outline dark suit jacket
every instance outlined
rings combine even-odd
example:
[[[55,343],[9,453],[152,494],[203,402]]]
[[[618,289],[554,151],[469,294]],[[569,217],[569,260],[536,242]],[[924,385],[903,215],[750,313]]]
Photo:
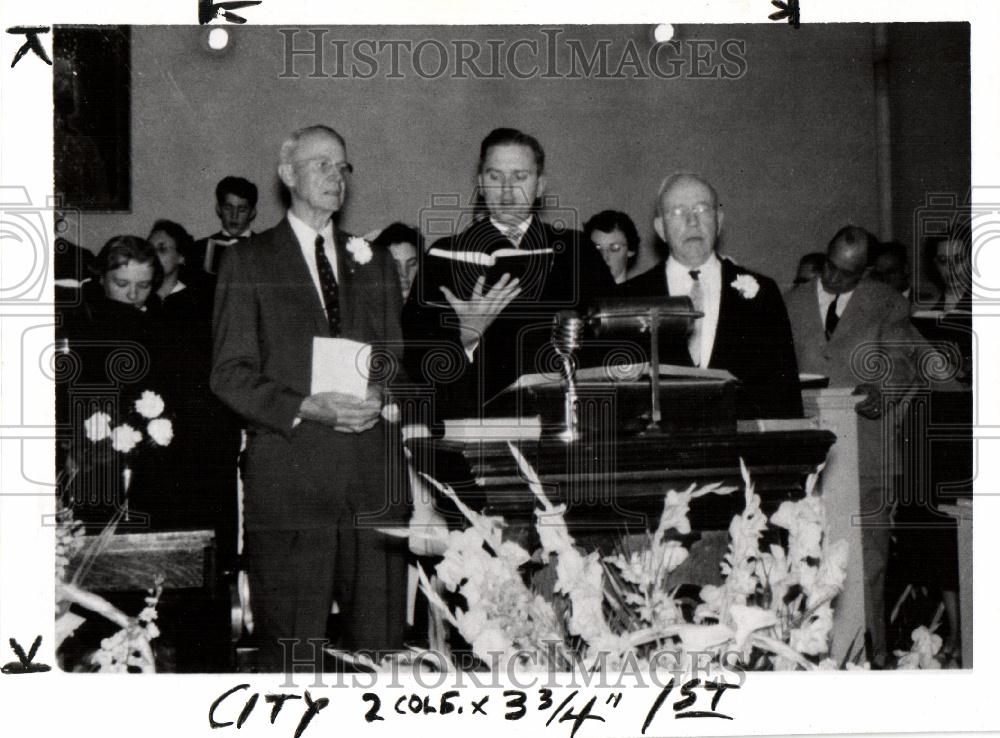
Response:
[[[303,398],[310,394],[312,342],[314,336],[330,336],[326,314],[288,220],[227,251],[219,277],[214,310],[212,391],[248,422],[245,516],[247,529],[304,529],[331,525],[346,508],[369,511],[381,509],[389,494],[386,470],[396,462],[388,457],[387,430],[381,420],[373,429],[361,434],[343,433],[307,419],[292,428]],[[371,261],[361,266],[345,248],[348,234],[336,232],[342,337],[382,346],[401,355],[400,298],[395,268],[387,251],[373,249]]]
[[[906,299],[886,285],[870,280],[862,280],[855,289],[830,340],[826,340],[817,294],[816,278],[787,294],[785,298],[791,325],[800,371],[828,376],[832,387],[853,387],[863,382],[878,382],[883,368],[889,373],[883,379],[898,387],[908,387],[915,377],[915,355],[922,342],[910,322],[910,310]],[[884,361],[876,357],[887,357]]]
[[[722,259],[722,283],[718,322],[709,367],[727,370],[741,381],[737,409],[740,418],[802,417],[802,408],[797,367],[788,317],[777,285],[769,278],[736,265],[728,259]],[[661,263],[625,283],[625,293],[634,296],[647,296],[669,295],[665,264]],[[686,344],[668,347],[661,358],[662,362],[691,366]],[[757,281],[760,290],[753,298],[745,297],[732,285],[739,275],[748,275]]]
[[[531,258],[521,282],[523,292],[486,330],[470,362],[461,345],[457,317],[438,288],[443,284],[461,298],[467,298],[481,268],[423,254],[419,270],[403,313],[403,327],[406,340],[405,365],[410,378],[419,378],[435,387],[435,405],[438,417],[479,416],[485,404],[522,375],[556,368],[548,353],[554,314],[564,309],[581,311],[588,303],[612,292],[614,283],[597,250],[583,245],[580,232],[564,229],[558,232],[535,215],[520,244],[522,250],[552,248],[554,254]],[[511,244],[486,217],[455,236],[439,239],[432,249],[491,254],[499,249],[513,248]]]

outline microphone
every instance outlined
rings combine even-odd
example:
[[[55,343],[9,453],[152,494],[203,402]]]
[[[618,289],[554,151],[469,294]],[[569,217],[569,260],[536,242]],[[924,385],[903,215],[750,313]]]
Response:
[[[578,400],[575,379],[574,353],[581,347],[584,322],[576,312],[571,310],[561,310],[554,316],[550,341],[560,361],[563,377],[564,401],[564,425],[558,436],[564,442],[570,442],[579,439],[580,435],[577,408]]]
[[[561,310],[554,316],[551,337],[551,342],[556,353],[562,357],[571,357],[581,346],[584,322],[574,310]]]

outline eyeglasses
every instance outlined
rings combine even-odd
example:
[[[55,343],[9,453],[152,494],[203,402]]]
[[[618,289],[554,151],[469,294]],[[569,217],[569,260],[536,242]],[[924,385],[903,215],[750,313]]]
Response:
[[[620,242],[611,242],[613,243],[602,245],[595,245],[595,247],[598,251],[602,251],[606,250],[611,252],[616,253],[627,247],[627,244]]]
[[[669,209],[666,213],[667,217],[674,219],[687,219],[689,215],[693,214],[699,217],[703,216],[715,210],[715,206],[708,202],[700,202],[691,207],[679,206]]]
[[[159,244],[154,247],[156,253],[160,254],[164,254],[178,251],[179,250],[177,246],[173,244]]]
[[[347,162],[335,162],[325,157],[314,157],[306,159],[296,160],[295,164],[303,164],[313,171],[321,174],[326,177],[336,171],[341,177],[345,177],[353,172],[353,165]]]

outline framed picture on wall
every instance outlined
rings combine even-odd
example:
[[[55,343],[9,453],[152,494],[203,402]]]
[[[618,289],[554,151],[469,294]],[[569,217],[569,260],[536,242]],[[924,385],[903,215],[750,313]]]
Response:
[[[131,207],[131,138],[130,133],[131,79],[130,30],[127,26],[56,26],[53,33],[54,187],[64,206],[89,211],[129,211]]]

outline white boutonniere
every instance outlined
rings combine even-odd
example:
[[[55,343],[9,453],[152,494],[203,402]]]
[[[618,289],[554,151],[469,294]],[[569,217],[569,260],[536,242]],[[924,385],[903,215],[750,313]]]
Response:
[[[346,244],[346,248],[353,257],[356,262],[360,265],[367,264],[372,258],[372,251],[368,242],[364,239],[360,237],[350,237]]]
[[[755,277],[749,274],[740,274],[730,285],[737,290],[744,299],[753,299],[759,291],[760,286]]]

